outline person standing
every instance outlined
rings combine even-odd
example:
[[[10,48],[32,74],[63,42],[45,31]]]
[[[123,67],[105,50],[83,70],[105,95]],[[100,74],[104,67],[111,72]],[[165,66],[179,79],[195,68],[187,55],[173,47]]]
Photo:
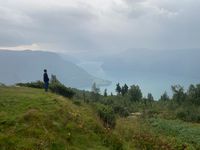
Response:
[[[47,75],[47,71],[48,70],[44,69],[43,79],[44,83],[44,86],[45,92],[48,92],[49,80],[48,73]]]

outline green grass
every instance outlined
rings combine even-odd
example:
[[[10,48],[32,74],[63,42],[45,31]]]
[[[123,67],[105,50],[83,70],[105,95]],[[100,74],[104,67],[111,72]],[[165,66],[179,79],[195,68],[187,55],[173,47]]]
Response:
[[[158,118],[145,118],[147,119],[133,117],[129,117],[127,118],[119,118],[117,122],[117,125],[114,131],[115,135],[120,137],[123,141],[125,149],[129,150],[133,149],[156,150],[200,150],[200,124],[187,123],[179,120],[170,120]]]
[[[165,119],[162,119],[162,111],[158,110],[158,114],[152,118],[147,117],[143,118],[130,116],[131,117],[123,118],[117,117],[116,128],[108,130],[104,128],[93,107],[93,105],[83,103],[82,101],[68,99],[58,95],[50,93],[46,93],[41,89],[36,89],[20,87],[0,87],[0,150],[120,150],[122,149],[127,150],[196,150],[200,149],[200,124],[188,123],[182,121],[176,120]]]
[[[101,124],[93,110],[87,105],[83,104],[83,106],[77,106],[70,100],[54,94],[50,93],[46,93],[42,90],[38,89],[27,88],[17,87],[0,87],[0,150],[17,150],[42,149],[63,150],[67,149],[72,150],[96,149],[103,150],[110,149],[110,147],[104,145],[102,138],[104,134],[106,134]]]
[[[177,144],[175,145],[182,144],[187,145],[188,149],[200,149],[200,125],[198,124],[190,123],[186,123],[182,121],[178,120],[172,120],[158,119],[152,118],[150,119],[149,120],[149,124],[152,128],[153,132],[159,135],[163,135],[167,137],[172,139],[173,138],[175,139]]]

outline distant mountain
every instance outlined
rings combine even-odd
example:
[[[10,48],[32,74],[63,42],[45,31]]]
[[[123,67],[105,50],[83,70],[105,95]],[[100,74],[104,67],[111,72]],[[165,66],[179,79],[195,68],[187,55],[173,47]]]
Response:
[[[19,82],[29,82],[31,81],[42,80],[43,74],[43,70],[47,68],[49,76],[52,74],[56,75],[59,80],[67,86],[79,88],[87,88],[91,86],[93,82],[97,82],[98,85],[101,86],[109,85],[111,83],[109,81],[97,78],[91,75],[81,68],[67,60],[62,58],[59,54],[54,53],[50,52],[36,51],[28,51],[30,50],[22,51],[18,51],[0,50],[0,82],[7,84],[13,84]]]
[[[179,77],[188,79],[189,78],[195,78],[200,79],[200,49],[191,49],[169,50],[161,50],[141,49],[130,49],[128,50],[123,52],[119,54],[117,54],[108,59],[104,60],[104,65],[103,63],[102,67],[107,74],[117,77],[130,77],[139,76],[141,75],[149,77],[150,75],[155,76],[168,76]]]

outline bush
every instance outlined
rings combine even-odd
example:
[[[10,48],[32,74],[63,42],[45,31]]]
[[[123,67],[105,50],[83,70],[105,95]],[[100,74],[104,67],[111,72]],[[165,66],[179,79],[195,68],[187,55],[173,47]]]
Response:
[[[44,88],[44,83],[41,81],[35,81],[37,82],[25,83],[18,83],[15,85],[25,87],[37,88],[41,88],[39,89]]]
[[[98,104],[97,107],[97,112],[100,118],[104,123],[104,126],[110,128],[114,128],[116,124],[116,118],[113,110],[112,107],[107,106],[102,104]]]
[[[124,107],[119,105],[115,105],[113,108],[115,113],[118,113],[121,117],[125,117],[129,116],[129,111]]]
[[[199,124],[200,120],[200,113],[196,107],[196,109],[194,108],[183,108],[179,110],[178,110],[176,114],[177,118],[178,118],[184,121],[193,122],[198,122]]]
[[[62,84],[58,82],[59,83],[50,83],[49,85],[49,89],[54,93],[61,95],[65,97],[72,98],[74,95],[75,94],[73,90],[69,88],[68,88]],[[24,83],[18,83],[15,85],[26,87],[37,88],[41,89],[44,88],[44,83],[41,81],[36,81],[38,82]]]
[[[72,98],[74,95],[75,94],[74,91],[73,91],[69,88],[66,87],[62,84],[58,83],[54,83],[49,85],[49,89],[54,93],[61,95],[65,97]]]
[[[156,117],[159,113],[159,111],[155,109],[150,109],[145,111],[145,115],[147,115],[147,117],[151,118],[152,117]]]

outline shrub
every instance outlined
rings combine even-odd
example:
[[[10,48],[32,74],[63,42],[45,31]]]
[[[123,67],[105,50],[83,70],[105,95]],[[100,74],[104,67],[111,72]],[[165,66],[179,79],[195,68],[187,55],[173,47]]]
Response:
[[[177,118],[178,118],[184,121],[193,122],[200,122],[200,114],[197,109],[196,111],[193,107],[193,109],[186,108],[188,109],[182,109],[178,110],[177,115],[176,113]]]
[[[69,88],[68,88],[59,82],[54,82],[56,83],[50,83],[49,85],[49,89],[54,93],[61,95],[65,97],[72,98],[74,95],[75,94],[73,90]],[[35,81],[37,82],[25,83],[18,83],[15,85],[26,87],[37,88],[41,89],[44,88],[44,83],[41,81]]]
[[[98,104],[97,107],[97,112],[100,118],[104,123],[104,126],[110,128],[114,128],[116,124],[116,118],[113,110],[112,107],[107,106],[102,104]]]
[[[15,85],[20,86],[26,87],[37,88],[41,88],[39,89],[44,88],[44,83],[41,81],[35,81],[37,82],[23,83],[18,83]]]
[[[115,113],[118,113],[121,117],[125,117],[129,116],[129,111],[124,107],[119,105],[115,105],[113,108]]]
[[[74,95],[75,94],[74,91],[69,88],[66,87],[62,84],[58,83],[54,83],[49,85],[49,89],[54,93],[60,94],[61,95],[65,97],[72,98]]]
[[[155,109],[150,109],[145,111],[145,115],[147,115],[147,117],[156,117],[159,113],[159,111]]]

